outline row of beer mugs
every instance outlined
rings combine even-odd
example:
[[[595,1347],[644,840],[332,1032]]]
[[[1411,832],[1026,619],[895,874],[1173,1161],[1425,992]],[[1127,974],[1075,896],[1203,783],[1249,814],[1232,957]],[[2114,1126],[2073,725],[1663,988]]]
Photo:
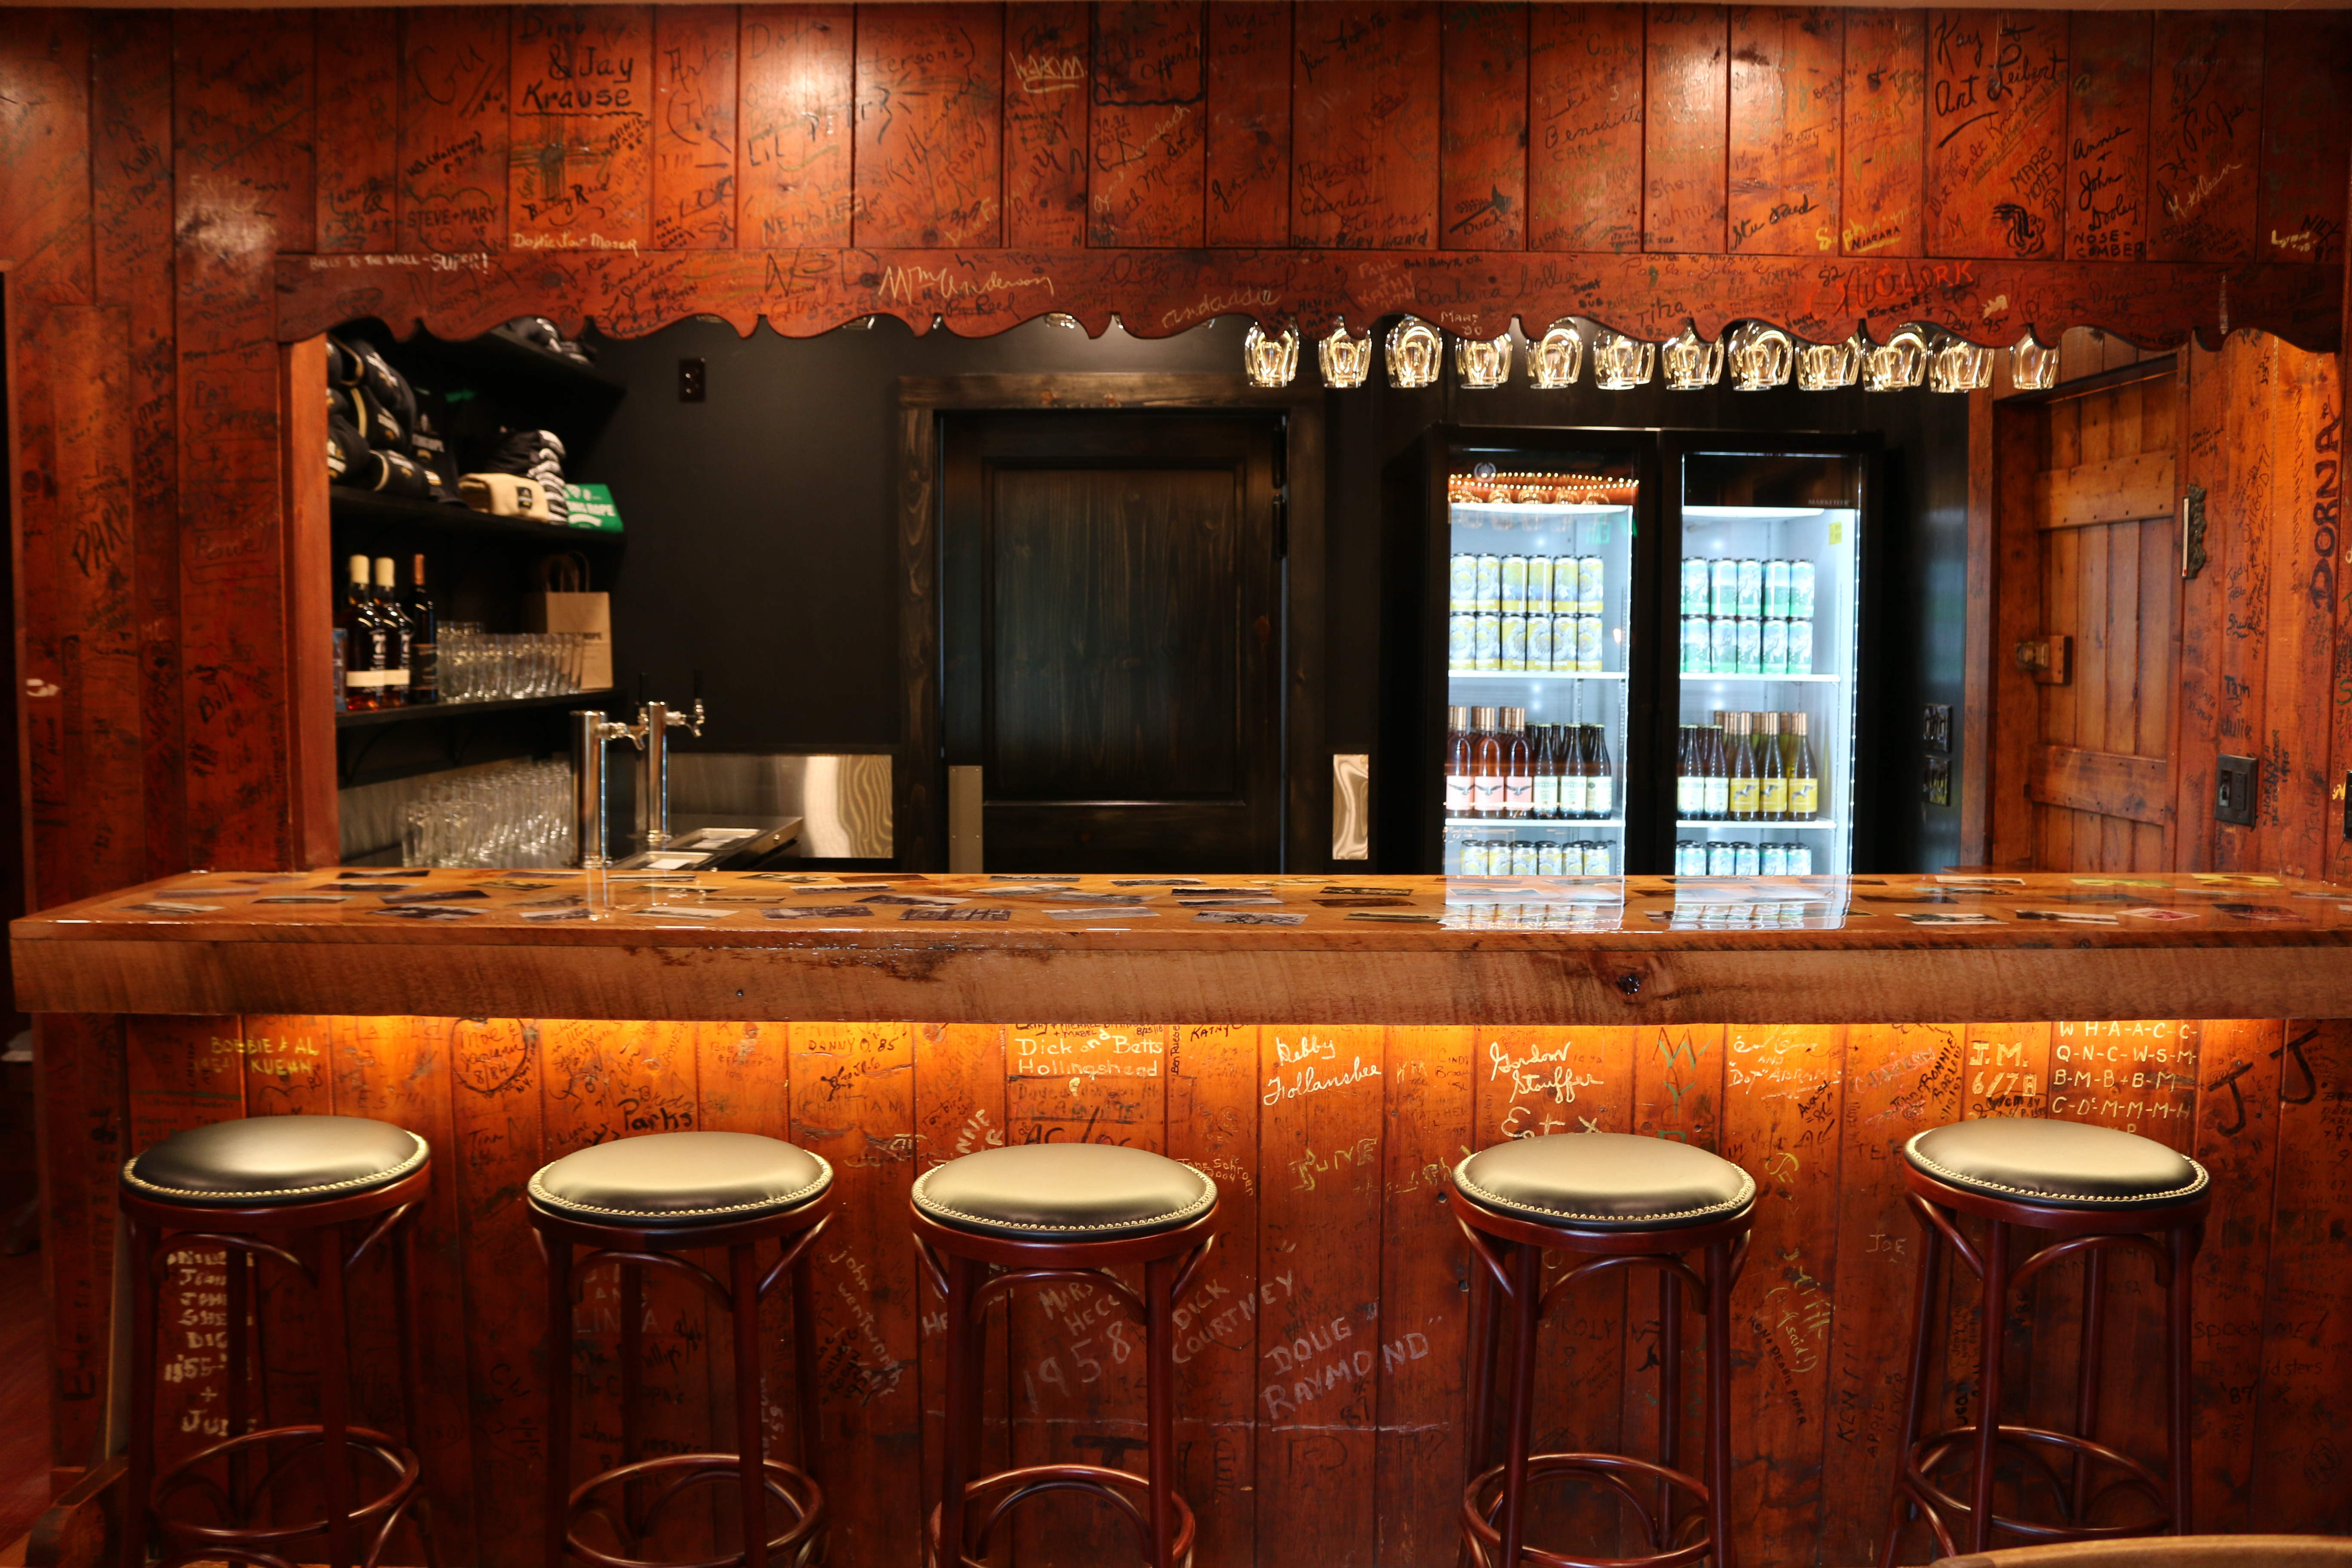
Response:
[[[1456,553],[1450,561],[1449,607],[1454,613],[1535,614],[1602,614],[1605,606],[1605,563],[1601,556],[1499,555],[1492,553]]]

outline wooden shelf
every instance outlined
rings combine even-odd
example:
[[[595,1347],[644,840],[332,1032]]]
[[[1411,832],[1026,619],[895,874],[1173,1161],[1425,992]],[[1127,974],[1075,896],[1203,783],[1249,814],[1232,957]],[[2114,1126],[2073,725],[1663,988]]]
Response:
[[[476,701],[440,702],[383,710],[336,713],[335,721],[338,731],[447,719],[535,710],[572,705],[600,707],[615,693],[614,688],[540,697]]]
[[[423,529],[452,535],[540,542],[551,548],[572,549],[595,544],[620,545],[626,538],[625,532],[554,525],[490,514],[433,501],[391,497],[330,486],[330,520],[336,528]]]

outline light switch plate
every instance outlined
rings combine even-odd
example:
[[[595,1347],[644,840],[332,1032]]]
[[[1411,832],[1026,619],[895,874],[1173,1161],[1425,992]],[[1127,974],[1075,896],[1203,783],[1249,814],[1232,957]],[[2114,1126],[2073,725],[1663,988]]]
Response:
[[[2256,762],[2251,757],[2224,754],[2218,759],[2215,805],[2215,819],[2220,822],[2252,826],[2254,820],[2254,798],[2256,784]]]
[[[678,362],[678,398],[681,403],[701,403],[707,401],[707,362],[700,357],[683,357]]]
[[[1948,753],[1951,748],[1952,709],[1950,705],[1931,704],[1925,706],[1923,712],[1922,741],[1931,752]]]
[[[1926,759],[1922,787],[1923,800],[1930,805],[1948,807],[1951,804],[1950,783],[1950,763],[1948,756],[1931,755]]]

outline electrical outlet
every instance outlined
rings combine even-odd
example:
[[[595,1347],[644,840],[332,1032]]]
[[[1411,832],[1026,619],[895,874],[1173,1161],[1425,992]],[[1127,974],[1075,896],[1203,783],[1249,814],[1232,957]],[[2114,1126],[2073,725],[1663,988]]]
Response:
[[[1930,704],[1923,709],[1922,742],[1933,752],[1948,753],[1951,748],[1952,709],[1950,705]]]
[[[1930,756],[1926,759],[1922,792],[1924,802],[1932,805],[1948,807],[1951,803],[1949,758],[1945,756]]]
[[[2220,822],[2252,826],[2253,823],[2256,764],[2252,757],[2223,754],[2218,759],[2215,808],[2215,819]]]
[[[678,361],[678,398],[681,403],[701,403],[707,401],[707,373],[706,361],[700,357],[682,358]]]

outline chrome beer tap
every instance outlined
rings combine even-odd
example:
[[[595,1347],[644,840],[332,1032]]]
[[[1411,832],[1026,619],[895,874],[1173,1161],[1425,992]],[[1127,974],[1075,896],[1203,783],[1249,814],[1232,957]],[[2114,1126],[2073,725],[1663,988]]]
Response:
[[[638,805],[642,848],[648,850],[659,849],[670,838],[668,791],[669,731],[681,728],[698,740],[707,716],[701,694],[702,671],[695,669],[693,704],[690,714],[673,710],[665,703],[643,700],[644,679],[641,673],[641,705],[636,723],[627,729],[643,752],[644,773]]]
[[[580,869],[593,871],[604,869],[612,863],[607,855],[606,744],[614,740],[627,740],[643,746],[639,732],[629,724],[609,720],[601,710],[583,710],[572,711],[572,744],[575,790],[575,841]]]

